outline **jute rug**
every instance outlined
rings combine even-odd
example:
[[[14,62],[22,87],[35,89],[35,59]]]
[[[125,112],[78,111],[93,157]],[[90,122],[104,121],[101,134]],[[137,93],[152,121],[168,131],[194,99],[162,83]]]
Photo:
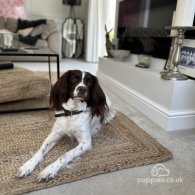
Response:
[[[37,181],[38,173],[65,152],[76,146],[77,143],[67,137],[63,138],[57,146],[52,149],[44,160],[35,170],[31,175],[23,179],[16,178],[16,173],[18,168],[31,157],[34,152],[38,149],[51,130],[54,121],[53,112],[47,111],[42,111],[38,112],[31,112],[0,115],[0,195],[6,195],[19,194],[53,186],[78,180],[100,174],[127,168],[166,161],[172,157],[172,153],[165,148],[133,122],[121,113],[118,114],[111,124],[107,125],[100,133],[93,138],[93,149],[74,162],[71,168],[66,168],[60,172],[56,178],[46,183],[38,183]]]

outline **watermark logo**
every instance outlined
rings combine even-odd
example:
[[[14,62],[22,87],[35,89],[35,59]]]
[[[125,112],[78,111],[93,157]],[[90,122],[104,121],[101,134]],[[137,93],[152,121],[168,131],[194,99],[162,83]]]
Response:
[[[168,176],[169,174],[169,169],[166,168],[165,165],[161,164],[158,164],[154,166],[151,171],[151,175],[155,177],[157,177]]]
[[[183,183],[183,178],[181,176],[177,178],[173,177],[171,177],[170,172],[170,170],[162,164],[156,164],[151,170],[151,176],[153,177],[141,178],[137,178],[137,184],[146,184],[163,183]]]

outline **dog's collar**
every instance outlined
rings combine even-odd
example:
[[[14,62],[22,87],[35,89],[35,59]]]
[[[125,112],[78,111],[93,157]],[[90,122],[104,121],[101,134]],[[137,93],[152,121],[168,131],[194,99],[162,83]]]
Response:
[[[67,110],[63,108],[62,108],[64,112],[65,113],[55,114],[55,117],[59,117],[64,116],[66,117],[79,114],[83,112],[84,111],[76,111],[78,110],[73,111]]]

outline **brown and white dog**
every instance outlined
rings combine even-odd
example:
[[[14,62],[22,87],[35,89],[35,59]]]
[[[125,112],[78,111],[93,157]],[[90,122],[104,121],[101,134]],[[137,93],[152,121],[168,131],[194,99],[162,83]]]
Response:
[[[51,91],[50,98],[50,102],[51,106],[56,112],[56,120],[54,124],[51,132],[45,140],[39,150],[34,154],[32,158],[27,161],[24,165],[19,168],[17,175],[20,178],[28,176],[43,159],[46,154],[52,149],[63,136],[66,135],[76,138],[78,142],[78,146],[67,152],[61,156],[53,163],[48,166],[39,174],[38,179],[39,182],[46,181],[55,177],[61,169],[62,169],[75,159],[91,149],[91,142],[92,136],[96,133],[101,129],[102,125],[106,124],[112,120],[115,115],[115,111],[110,109],[111,103],[107,96],[106,97],[98,82],[97,78],[88,72],[83,72],[79,70],[70,70],[61,76],[61,78],[56,82]]]

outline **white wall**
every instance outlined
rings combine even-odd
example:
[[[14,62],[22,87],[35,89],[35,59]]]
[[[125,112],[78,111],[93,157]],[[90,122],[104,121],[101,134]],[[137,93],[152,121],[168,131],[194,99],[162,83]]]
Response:
[[[26,6],[27,18],[31,20],[43,18],[50,19],[54,19],[57,24],[59,30],[60,29],[61,31],[62,27],[62,24],[64,21],[69,15],[69,11],[70,7],[62,4],[62,0],[26,0],[25,2]],[[87,23],[88,5],[88,0],[82,0],[82,5],[80,6],[75,6],[76,16],[79,18],[83,19],[83,20],[85,24]]]
[[[62,25],[67,17],[69,17],[70,10],[70,6],[64,5],[62,4],[62,0],[25,0],[26,13],[27,19],[31,20],[42,19],[53,19],[56,23],[59,31],[62,31]],[[88,9],[88,1],[90,0],[82,0],[82,2],[81,6],[75,6],[76,17],[79,18],[81,18],[84,23],[84,27],[85,33],[84,32],[85,40],[86,42],[86,31],[87,27]],[[84,54],[85,52],[85,47],[84,49]],[[83,44],[86,45],[86,43]]]

